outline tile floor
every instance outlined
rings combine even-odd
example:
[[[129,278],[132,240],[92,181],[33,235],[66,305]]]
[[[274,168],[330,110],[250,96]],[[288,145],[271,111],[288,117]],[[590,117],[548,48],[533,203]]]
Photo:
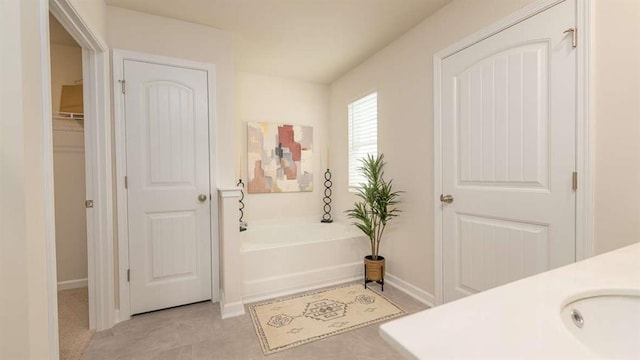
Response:
[[[276,360],[287,359],[303,360],[320,359],[398,359],[402,357],[386,343],[378,334],[379,323],[273,354],[267,357],[263,355],[249,315],[221,320],[218,304],[205,302],[136,316],[130,320],[120,324],[111,329],[95,334],[82,359],[88,360],[111,359],[115,360],[170,359],[190,360],[197,359],[230,359],[239,360],[262,359]],[[382,294],[409,313],[426,309],[427,307],[397,289],[387,285]],[[380,290],[375,284],[371,289]]]

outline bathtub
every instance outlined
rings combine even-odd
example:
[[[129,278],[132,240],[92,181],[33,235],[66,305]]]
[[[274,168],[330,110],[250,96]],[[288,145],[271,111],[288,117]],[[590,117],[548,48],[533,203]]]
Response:
[[[363,275],[363,256],[367,253],[368,241],[359,230],[349,223],[338,221],[328,224],[320,223],[319,219],[304,219],[281,220],[264,222],[252,222],[246,231],[240,233],[241,249],[243,264],[243,302],[252,302],[335,284],[361,279]]]

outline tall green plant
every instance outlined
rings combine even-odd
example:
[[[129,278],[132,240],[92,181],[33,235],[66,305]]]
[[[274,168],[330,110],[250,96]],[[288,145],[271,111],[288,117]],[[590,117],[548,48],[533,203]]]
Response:
[[[357,169],[364,175],[366,182],[360,185],[356,195],[360,199],[354,203],[354,208],[346,211],[347,216],[355,221],[352,223],[357,227],[369,238],[371,246],[371,254],[373,259],[377,260],[378,256],[379,246],[385,229],[389,221],[397,216],[400,210],[395,207],[399,202],[399,198],[401,191],[394,191],[392,185],[392,180],[386,181],[384,178],[384,166],[386,164],[383,153],[376,157],[370,154],[365,158],[360,160],[362,165]]]

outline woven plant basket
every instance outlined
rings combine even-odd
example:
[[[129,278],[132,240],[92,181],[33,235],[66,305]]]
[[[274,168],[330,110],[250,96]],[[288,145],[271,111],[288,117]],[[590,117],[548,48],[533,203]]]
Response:
[[[373,257],[370,255],[364,257],[366,272],[366,280],[377,281],[384,279],[385,267],[385,261],[384,257],[380,256],[377,257],[377,260],[373,260]]]

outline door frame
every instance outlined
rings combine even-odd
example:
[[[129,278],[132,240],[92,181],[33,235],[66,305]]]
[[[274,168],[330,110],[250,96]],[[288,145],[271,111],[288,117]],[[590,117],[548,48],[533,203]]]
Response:
[[[103,330],[114,326],[114,290],[112,266],[113,258],[113,235],[111,169],[111,133],[109,81],[109,56],[107,43],[90,28],[70,0],[45,0],[42,7],[41,20],[46,32],[42,39],[41,48],[47,59],[42,62],[43,86],[43,95],[47,105],[44,128],[47,133],[44,146],[46,165],[45,171],[47,214],[47,260],[49,271],[53,274],[48,277],[49,297],[57,298],[57,281],[55,275],[56,260],[55,249],[55,227],[53,209],[53,155],[51,109],[51,74],[48,17],[50,12],[82,48],[82,70],[83,76],[85,163],[92,165],[85,168],[86,198],[94,201],[94,207],[87,210],[87,249],[89,324],[90,329]],[[57,316],[57,302],[50,300],[50,316]],[[49,328],[49,334],[58,333],[56,320],[56,328]],[[57,352],[53,351],[52,358],[58,358]]]
[[[576,24],[578,39],[577,54],[576,149],[576,172],[578,173],[579,185],[576,195],[576,261],[594,256],[593,227],[593,195],[594,165],[593,161],[594,127],[591,111],[591,54],[592,12],[592,0],[576,0]],[[442,192],[442,151],[441,82],[442,78],[441,71],[442,61],[448,57],[554,6],[568,0],[538,0],[489,26],[436,53],[433,57],[434,97],[434,245],[435,305],[443,304],[444,270],[442,227],[443,209],[439,197]]]
[[[127,196],[124,180],[126,173],[126,145],[125,110],[120,81],[123,77],[123,61],[128,60],[146,62],[155,64],[199,70],[207,72],[208,100],[209,148],[209,190],[211,211],[210,215],[211,249],[211,302],[219,301],[220,286],[219,288],[218,247],[218,197],[211,195],[217,187],[216,179],[218,171],[215,159],[217,158],[215,142],[217,138],[216,128],[217,130],[216,78],[215,65],[211,64],[120,49],[113,49],[113,84],[114,125],[116,177],[118,240],[118,278],[119,300],[120,307],[117,316],[117,323],[131,318],[130,289],[127,279],[127,269],[129,269],[129,250]]]

